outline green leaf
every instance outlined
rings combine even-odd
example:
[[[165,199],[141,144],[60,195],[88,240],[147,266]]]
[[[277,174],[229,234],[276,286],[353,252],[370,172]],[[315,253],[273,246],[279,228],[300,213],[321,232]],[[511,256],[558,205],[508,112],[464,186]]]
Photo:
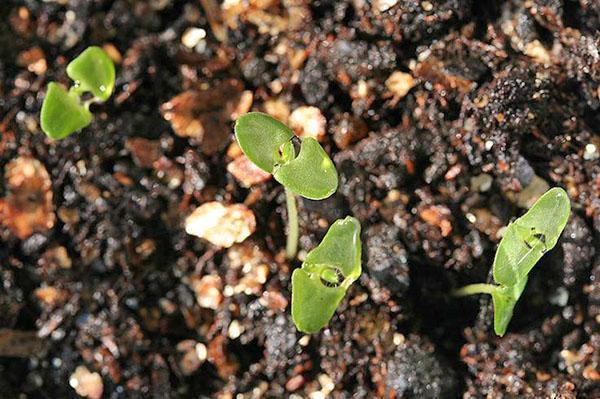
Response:
[[[555,246],[568,220],[570,213],[570,202],[567,194],[562,188],[553,188],[540,197],[527,213],[509,225],[506,229],[495,256],[493,267],[494,280],[501,285],[513,286],[525,277],[544,254]]]
[[[494,328],[497,335],[503,336],[512,317],[514,308],[526,285],[529,273],[535,265],[546,252],[553,249],[566,225],[570,214],[570,202],[567,194],[562,188],[552,188],[539,198],[527,212],[508,226],[499,245],[494,261],[493,268],[494,279],[499,285],[492,293],[494,305]]]
[[[324,199],[333,194],[337,188],[338,182],[337,172],[333,163],[326,152],[317,141],[312,138],[307,138],[302,141],[298,156],[296,156],[292,140],[294,135],[291,129],[268,115],[261,113],[253,112],[244,115],[237,120],[235,128],[236,137],[242,150],[248,158],[260,168],[272,174],[277,181],[293,192],[309,199]]]
[[[309,199],[323,199],[329,197],[337,190],[338,182],[338,176],[334,165],[328,155],[316,140],[312,138],[306,138],[302,141],[299,155],[290,161],[282,164],[275,168],[273,174],[275,179],[283,185],[295,193]]]
[[[354,217],[346,217],[345,219],[336,221],[330,228],[321,243],[308,254],[300,269],[296,269],[292,276],[292,317],[298,330],[308,333],[313,333],[318,331],[328,323],[346,292],[348,288],[361,274],[361,258],[360,223]]]
[[[494,331],[499,336],[503,336],[507,329],[509,323],[513,316],[514,308],[524,289],[527,281],[527,276],[518,284],[511,287],[506,287],[496,286],[496,289],[492,292],[492,296],[494,309]]]
[[[61,139],[82,128],[90,124],[92,120],[92,115],[85,107],[81,105],[77,94],[67,91],[64,87],[57,83],[51,82],[48,86],[46,97],[44,99],[41,111],[41,128],[51,139]]]
[[[347,217],[342,220],[338,220],[332,225],[319,245],[309,252],[305,259],[304,264],[309,265],[329,265],[338,269],[344,277],[353,281],[359,277],[361,273],[361,248],[360,235],[361,227],[359,221],[353,217]]]
[[[297,269],[293,272],[292,279],[292,318],[298,330],[307,333],[313,333],[318,331],[328,323],[345,294],[346,290],[341,287],[328,287],[324,285],[319,276],[315,273],[309,273],[302,269]]]
[[[275,165],[279,163],[281,159],[280,151],[283,145],[290,142],[294,135],[291,129],[284,124],[266,114],[256,112],[252,112],[243,115],[237,121],[235,125],[235,135],[240,146],[245,155],[255,164],[260,168],[267,172],[272,173]]]
[[[512,317],[514,308],[523,292],[527,283],[529,273],[544,254],[555,246],[569,218],[570,212],[570,201],[566,192],[560,188],[552,188],[542,195],[525,214],[507,226],[505,232],[497,250],[493,266],[493,274],[495,282],[500,285],[488,284],[470,284],[455,291],[453,295],[462,296],[483,293],[492,294],[494,309],[494,330],[497,335],[503,336]]]
[[[67,65],[67,73],[70,78],[76,82],[75,92],[79,93],[90,92],[96,97],[102,101],[106,101],[110,96],[114,88],[115,80],[115,68],[113,62],[105,52],[99,47],[93,46],[88,48]]]

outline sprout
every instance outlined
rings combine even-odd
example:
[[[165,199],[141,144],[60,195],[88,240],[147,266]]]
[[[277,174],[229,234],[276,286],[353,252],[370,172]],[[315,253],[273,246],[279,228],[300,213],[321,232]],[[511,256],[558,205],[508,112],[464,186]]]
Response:
[[[294,258],[297,252],[298,228],[296,201],[294,194],[310,199],[323,199],[329,197],[336,191],[338,184],[337,172],[333,163],[327,154],[317,141],[311,138],[306,138],[301,141],[298,155],[293,141],[296,137],[290,128],[268,115],[262,113],[252,112],[239,117],[235,126],[235,134],[241,149],[248,158],[260,168],[269,173],[285,188],[288,213],[288,233],[286,251],[289,259]]]
[[[289,259],[293,259],[297,253],[298,225],[295,194],[311,199],[323,199],[332,195],[338,187],[338,177],[334,164],[318,142],[311,138],[306,138],[301,141],[298,155],[294,143],[295,136],[291,129],[268,115],[260,113],[248,113],[238,119],[235,128],[236,137],[241,148],[250,161],[273,176],[285,189],[288,214],[288,232],[286,251]],[[309,333],[317,332],[328,323],[348,288],[361,275],[361,260],[360,223],[354,217],[347,217],[343,220],[338,220],[332,225],[319,245],[308,253],[302,267],[294,271],[292,277],[292,317],[298,330]]]
[[[115,70],[114,65],[106,53],[100,47],[89,47],[70,63],[67,67],[67,74],[75,83],[68,91],[58,83],[52,82],[48,84],[48,90],[41,109],[41,128],[51,139],[62,139],[76,131],[89,125],[93,118],[88,107],[93,103],[105,102],[113,92],[115,81]],[[91,93],[92,98],[82,103],[82,96],[86,93]]]
[[[351,216],[342,220],[338,220],[332,225],[319,245],[308,253],[302,267],[294,271],[292,277],[292,318],[298,330],[308,333],[313,333],[318,331],[328,323],[348,288],[361,275],[361,246],[360,235],[361,227],[359,221]]]
[[[570,213],[570,202],[567,194],[562,188],[552,188],[539,198],[533,206],[525,214],[508,225],[498,247],[493,264],[493,278],[498,285],[490,284],[474,284],[468,285],[454,292],[455,296],[464,296],[482,293],[492,294],[494,309],[494,330],[497,335],[503,336],[512,317],[514,308],[526,285],[529,273],[542,256],[555,246],[568,220]]]

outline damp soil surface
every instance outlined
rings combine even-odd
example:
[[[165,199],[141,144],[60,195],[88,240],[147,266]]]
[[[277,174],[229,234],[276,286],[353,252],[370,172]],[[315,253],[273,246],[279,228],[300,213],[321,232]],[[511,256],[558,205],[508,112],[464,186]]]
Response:
[[[0,392],[2,398],[348,398],[405,398],[600,397],[600,3],[592,0],[430,0],[316,1],[294,0],[127,0],[3,0],[0,9]],[[317,137],[336,163],[341,183],[336,194],[324,201],[299,200],[300,258],[317,244],[333,221],[351,214],[359,219],[363,228],[363,271],[326,329],[309,337],[297,332],[290,318],[290,275],[301,260],[285,261],[285,205],[282,187],[251,165],[236,146],[232,132],[233,120],[249,110],[264,111],[293,126],[299,134]],[[504,227],[552,185],[567,189],[573,211],[562,238],[535,268],[504,338],[493,335],[491,300],[485,296],[455,299],[448,292],[464,284],[489,281],[494,252]],[[48,81],[70,84],[65,72],[66,64],[89,45],[103,46],[118,67],[115,93],[107,103],[93,106],[94,120],[90,126],[64,140],[52,143],[39,129],[39,112]],[[222,245],[185,233],[185,218],[205,203],[212,209],[243,209],[211,237]]]

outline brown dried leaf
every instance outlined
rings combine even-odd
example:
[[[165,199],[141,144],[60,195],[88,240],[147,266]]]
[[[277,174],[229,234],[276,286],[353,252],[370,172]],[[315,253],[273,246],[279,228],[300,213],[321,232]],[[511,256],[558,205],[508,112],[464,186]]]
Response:
[[[161,113],[166,120],[170,122],[174,131],[178,136],[196,139],[202,144],[202,149],[205,154],[211,155],[223,148],[227,145],[229,136],[231,132],[230,123],[234,115],[248,105],[248,96],[243,96],[243,83],[236,79],[228,79],[211,88],[193,89],[183,92],[162,105],[160,109]]]

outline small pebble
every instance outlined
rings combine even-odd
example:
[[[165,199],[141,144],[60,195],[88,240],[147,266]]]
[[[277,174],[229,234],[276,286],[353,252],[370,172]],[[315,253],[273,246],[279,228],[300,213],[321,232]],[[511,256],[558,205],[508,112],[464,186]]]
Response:
[[[271,178],[271,174],[262,170],[248,159],[245,155],[241,155],[227,165],[227,171],[232,174],[242,187],[248,188],[255,185],[263,183]]]
[[[199,43],[205,39],[207,34],[205,30],[201,28],[191,27],[186,30],[183,34],[181,40],[183,45],[191,49],[195,48]]]
[[[470,180],[470,184],[472,192],[473,191],[486,192],[491,188],[493,180],[492,176],[484,173],[473,177]]]
[[[596,145],[592,143],[590,143],[585,146],[585,149],[583,157],[586,160],[595,160],[599,158],[600,154],[598,149]]]
[[[190,284],[193,291],[195,292],[197,301],[200,307],[217,310],[223,299],[221,291],[222,282],[219,276],[207,275],[200,278],[193,278]]]
[[[103,382],[101,376],[95,372],[91,372],[84,366],[78,366],[75,371],[70,377],[69,381],[69,385],[74,388],[78,395],[92,399],[99,399],[102,397],[103,389]]]
[[[380,12],[384,12],[396,5],[398,2],[398,0],[373,0],[373,5],[376,10]]]
[[[310,106],[302,106],[293,111],[289,119],[289,126],[295,131],[296,135],[303,138],[308,137],[314,138],[318,141],[323,141],[326,134],[326,119],[318,108]]]
[[[207,240],[217,246],[228,248],[235,243],[242,242],[256,230],[256,220],[253,212],[243,204],[223,205],[217,201],[206,203],[197,208],[193,213],[186,218],[185,223],[185,229],[187,233]]]
[[[405,97],[408,93],[416,84],[414,78],[410,74],[399,71],[394,71],[390,76],[385,83],[386,87],[396,96],[401,99],[401,98]]]

